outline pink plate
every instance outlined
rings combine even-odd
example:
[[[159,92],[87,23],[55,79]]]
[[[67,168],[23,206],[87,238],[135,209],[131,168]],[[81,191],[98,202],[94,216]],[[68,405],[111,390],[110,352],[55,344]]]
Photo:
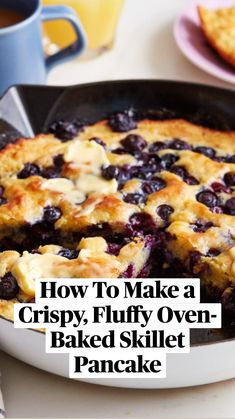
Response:
[[[203,35],[200,27],[200,23],[197,11],[197,5],[204,5],[209,8],[214,9],[218,8],[235,6],[235,0],[194,0],[177,20],[174,27],[174,34],[177,45],[186,57],[197,66],[206,72],[225,81],[235,84],[235,70],[223,61],[208,45]]]

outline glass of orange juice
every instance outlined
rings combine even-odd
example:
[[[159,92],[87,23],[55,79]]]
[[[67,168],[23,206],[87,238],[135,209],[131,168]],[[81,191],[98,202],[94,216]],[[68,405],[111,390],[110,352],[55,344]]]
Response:
[[[43,4],[46,6],[55,5],[64,5],[72,7],[78,15],[86,33],[88,40],[88,48],[90,56],[95,56],[112,46],[115,36],[117,25],[124,2],[124,0],[43,0]],[[75,41],[76,37],[71,26],[67,21],[58,21],[44,23],[44,27],[46,36],[52,46],[60,48],[63,48]]]

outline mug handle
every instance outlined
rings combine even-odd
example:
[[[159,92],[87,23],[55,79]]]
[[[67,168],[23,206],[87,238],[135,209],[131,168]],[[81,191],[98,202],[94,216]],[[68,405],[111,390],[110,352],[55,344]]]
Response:
[[[83,52],[86,46],[86,36],[82,26],[76,14],[70,7],[64,6],[48,6],[42,8],[41,15],[41,21],[59,20],[63,19],[68,21],[73,27],[77,36],[77,40],[72,44],[65,48],[50,56],[46,58],[46,66],[49,71],[54,65],[67,60],[72,57],[79,55]]]

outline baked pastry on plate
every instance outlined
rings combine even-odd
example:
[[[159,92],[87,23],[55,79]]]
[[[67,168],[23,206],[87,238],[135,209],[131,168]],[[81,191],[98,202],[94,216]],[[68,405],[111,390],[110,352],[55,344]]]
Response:
[[[198,13],[200,18],[202,30],[207,40],[213,49],[228,63],[233,66],[235,66],[235,7],[223,8],[217,9],[215,10],[209,9],[203,6],[198,6]]]

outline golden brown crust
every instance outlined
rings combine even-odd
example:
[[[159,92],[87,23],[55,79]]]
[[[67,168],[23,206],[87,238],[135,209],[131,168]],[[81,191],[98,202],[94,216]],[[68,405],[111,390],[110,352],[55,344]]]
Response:
[[[7,145],[4,149],[0,151],[0,177],[4,177],[9,175],[13,175],[22,169],[25,163],[30,162],[40,162],[41,159],[47,159],[48,167],[51,163],[51,157],[61,153],[64,149],[64,144],[51,135],[40,135],[36,137],[31,139],[26,139],[22,138],[18,140],[13,144]]]
[[[198,6],[198,13],[200,18],[201,26],[203,32],[207,40],[213,49],[228,63],[234,67],[235,65],[235,45],[234,38],[235,16],[235,8],[233,7],[214,10],[207,9],[203,6]]]
[[[36,278],[45,278],[50,277],[61,278],[65,277],[88,278],[117,278],[123,275],[130,265],[133,267],[133,275],[137,276],[150,256],[150,249],[146,244],[144,239],[137,238],[124,245],[117,256],[113,255],[108,252],[108,244],[102,237],[94,237],[81,240],[77,247],[79,251],[78,256],[74,259],[70,260],[65,257],[59,255],[61,248],[60,246],[46,246],[39,248],[39,253],[35,254],[24,252],[21,256],[18,252],[8,251],[0,253],[0,273],[2,277],[9,272],[14,275],[20,288],[20,292],[16,300],[5,301],[0,299],[0,314],[9,319],[13,319],[13,314],[12,303],[19,301],[23,302],[30,301],[35,295],[35,282]]]
[[[162,139],[180,138],[187,141],[193,145],[199,145],[210,146],[215,148],[222,153],[228,152],[229,154],[235,153],[235,132],[229,131],[226,132],[215,130],[197,125],[183,119],[174,119],[170,120],[157,121],[149,120],[143,120],[138,123],[138,127],[134,130],[131,131],[131,133],[142,135],[149,144]],[[114,133],[108,125],[106,121],[103,121],[88,127],[84,132],[79,135],[82,140],[87,140],[95,135],[103,140],[109,148],[113,149],[120,146],[120,140],[124,138],[128,134],[124,133]]]

